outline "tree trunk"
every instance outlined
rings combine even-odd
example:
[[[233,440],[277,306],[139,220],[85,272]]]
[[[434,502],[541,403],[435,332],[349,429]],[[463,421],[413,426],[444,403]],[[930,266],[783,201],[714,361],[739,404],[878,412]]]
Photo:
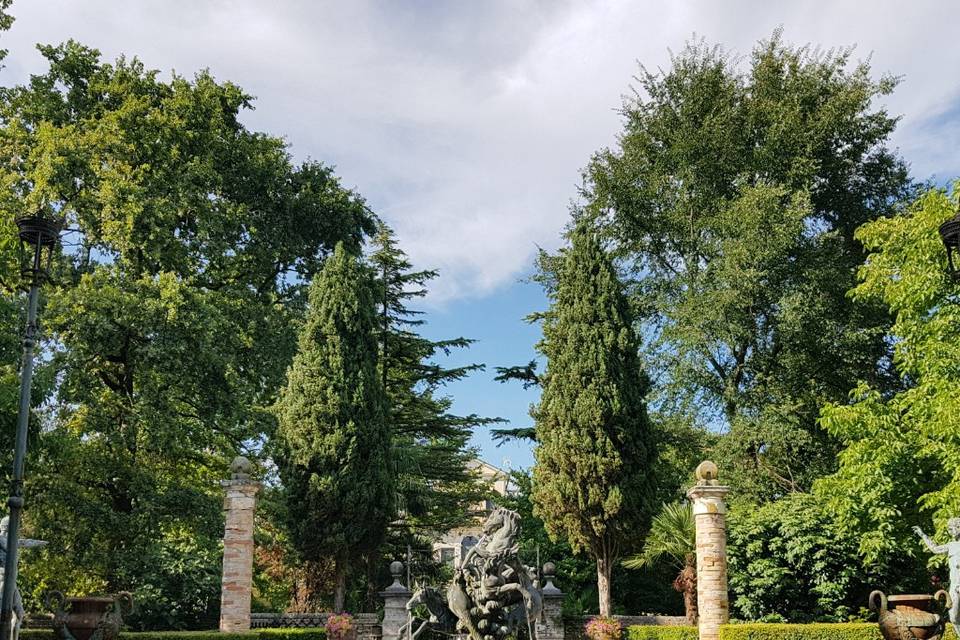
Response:
[[[605,556],[597,556],[597,581],[599,600],[599,615],[608,617],[611,613],[610,585],[611,581],[611,562],[609,558]]]
[[[378,598],[379,591],[377,581],[378,571],[381,559],[378,551],[374,550],[366,557],[366,566],[367,586],[364,612],[377,612]]]
[[[346,578],[347,562],[345,558],[337,557],[335,564],[335,580],[334,601],[333,608],[335,613],[340,613],[344,612],[346,589]]]
[[[675,589],[683,594],[685,610],[685,616],[690,624],[696,624],[698,617],[697,588],[696,560],[694,556],[688,555],[683,568],[677,576],[673,585]]]

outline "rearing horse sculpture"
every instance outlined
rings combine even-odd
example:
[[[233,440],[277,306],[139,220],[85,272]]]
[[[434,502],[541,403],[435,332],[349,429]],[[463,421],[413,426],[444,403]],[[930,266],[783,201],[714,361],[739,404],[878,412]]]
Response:
[[[470,549],[455,572],[446,592],[446,602],[441,599],[439,590],[427,587],[418,590],[407,605],[408,611],[420,604],[426,605],[431,614],[415,631],[411,620],[401,633],[402,640],[413,640],[427,628],[446,633],[466,632],[474,640],[501,640],[524,626],[533,640],[533,622],[542,612],[542,594],[531,574],[532,570],[522,564],[518,558],[520,525],[518,513],[498,507],[488,517],[483,526],[484,534],[475,546]]]

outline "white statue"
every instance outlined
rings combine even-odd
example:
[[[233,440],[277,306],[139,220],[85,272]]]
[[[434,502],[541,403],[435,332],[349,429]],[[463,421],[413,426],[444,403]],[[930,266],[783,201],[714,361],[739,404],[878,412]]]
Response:
[[[18,640],[20,630],[25,614],[21,594],[18,586],[14,584],[13,609],[13,619],[10,621],[13,627],[10,636],[12,640]],[[0,521],[0,584],[1,586],[5,575],[5,568],[9,522],[9,517],[5,516]],[[36,548],[45,546],[47,541],[20,538],[18,546],[21,548]]]
[[[960,518],[951,518],[948,522],[947,529],[953,539],[946,544],[938,545],[918,527],[914,527],[913,529],[932,553],[938,555],[947,555],[949,570],[949,585],[948,592],[950,600],[949,618],[956,632],[960,635]]]

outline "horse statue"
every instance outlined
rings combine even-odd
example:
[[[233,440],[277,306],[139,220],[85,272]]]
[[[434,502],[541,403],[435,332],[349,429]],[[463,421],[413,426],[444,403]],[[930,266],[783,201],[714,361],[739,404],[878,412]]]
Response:
[[[401,634],[401,640],[413,640],[428,628],[444,633],[467,633],[471,640],[502,640],[509,635],[514,635],[524,625],[530,636],[530,640],[534,640],[534,622],[541,614],[543,607],[542,594],[531,569],[523,565],[518,558],[520,525],[520,518],[516,512],[503,508],[497,508],[484,520],[482,537],[467,553],[459,566],[455,570],[444,600],[439,590],[429,587],[419,588],[407,605],[408,611],[422,604],[430,611],[430,619],[419,624],[415,631],[412,618]]]
[[[455,636],[458,618],[448,607],[443,595],[435,588],[427,586],[418,588],[405,606],[411,616],[407,624],[400,628],[400,640],[414,640],[426,630]],[[429,614],[428,619],[422,620],[412,617],[412,611],[419,605],[425,606]],[[420,623],[415,632],[413,628],[416,621]]]

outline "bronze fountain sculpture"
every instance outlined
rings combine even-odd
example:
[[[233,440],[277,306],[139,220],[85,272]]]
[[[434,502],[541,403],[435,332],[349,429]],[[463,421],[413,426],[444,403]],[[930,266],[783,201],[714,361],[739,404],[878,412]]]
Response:
[[[438,589],[428,586],[417,589],[407,604],[407,609],[411,614],[407,624],[401,629],[400,640],[414,640],[426,630],[453,635],[466,632],[472,640],[500,640],[524,628],[532,640],[534,636],[533,624],[542,611],[542,595],[535,576],[535,571],[521,563],[518,556],[519,515],[505,508],[497,508],[488,517],[483,526],[484,534],[455,570],[454,575],[444,594]],[[426,621],[412,618],[412,611],[419,605],[425,605],[430,614]]]

